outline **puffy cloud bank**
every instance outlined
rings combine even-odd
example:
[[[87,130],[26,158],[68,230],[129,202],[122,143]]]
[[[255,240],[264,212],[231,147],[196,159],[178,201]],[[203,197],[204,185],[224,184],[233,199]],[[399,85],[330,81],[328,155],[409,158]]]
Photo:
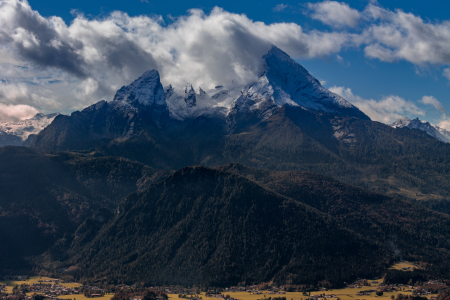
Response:
[[[343,27],[347,26],[352,27],[356,27],[361,19],[361,13],[354,9],[350,8],[348,4],[335,1],[323,1],[325,2],[312,3],[308,3],[307,6],[311,12],[311,17],[320,21],[328,25],[335,27]]]
[[[343,97],[359,108],[373,120],[389,124],[404,116],[411,115],[418,115],[423,116],[425,115],[425,111],[419,108],[414,102],[406,100],[396,95],[387,96],[379,100],[369,99],[365,99],[357,95],[354,95],[350,88],[332,86],[329,90]]]
[[[347,41],[346,35],[338,33],[304,32],[299,25],[292,23],[279,23],[267,25],[261,22],[254,22],[244,15],[230,13],[216,7],[208,16],[200,10],[191,10],[188,15],[178,18],[173,24],[165,25],[160,17],[151,17],[145,16],[131,17],[121,12],[115,12],[103,19],[90,20],[81,15],[77,16],[68,27],[60,17],[43,18],[24,0],[3,0],[0,7],[0,42],[9,44],[12,51],[20,54],[21,58],[40,66],[56,68],[65,71],[82,80],[92,78],[98,82],[99,88],[108,90],[108,82],[101,79],[103,74],[115,71],[120,79],[132,80],[146,70],[154,68],[159,70],[164,81],[174,84],[184,84],[188,81],[205,87],[233,80],[248,82],[254,79],[261,70],[261,58],[270,48],[273,43],[296,57],[309,57],[324,56],[340,50]]]
[[[38,112],[35,108],[28,105],[7,105],[0,103],[0,120],[7,121],[18,121],[28,119],[32,117],[38,113]]]
[[[306,4],[308,16],[332,27],[331,31],[305,30],[296,23],[279,23],[267,24],[249,19],[246,15],[230,13],[216,7],[208,15],[200,10],[193,10],[167,24],[158,16],[139,16],[131,17],[122,12],[114,12],[103,18],[88,18],[81,14],[77,15],[68,26],[59,16],[44,18],[24,0],[1,0],[0,5],[0,70],[3,77],[0,86],[0,102],[9,105],[30,105],[42,111],[56,110],[66,112],[84,107],[101,99],[110,100],[116,90],[135,79],[146,70],[156,68],[160,72],[163,84],[184,86],[188,81],[197,87],[209,88],[221,84],[228,84],[232,82],[247,83],[253,81],[262,71],[261,57],[275,44],[294,58],[309,58],[335,55],[345,48],[362,49],[367,57],[389,62],[402,59],[421,66],[428,64],[448,65],[450,61],[450,22],[431,22],[401,11],[390,11],[371,3],[362,11],[358,11],[341,2],[329,1]],[[287,9],[288,5],[280,4],[274,9],[280,11]],[[442,74],[450,78],[447,67]],[[11,92],[17,86],[20,93]],[[428,104],[434,105],[428,98]]]

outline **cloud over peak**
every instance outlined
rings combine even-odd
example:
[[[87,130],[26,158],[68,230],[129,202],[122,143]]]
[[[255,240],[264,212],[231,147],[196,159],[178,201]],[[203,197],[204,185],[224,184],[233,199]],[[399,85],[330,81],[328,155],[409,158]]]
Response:
[[[333,56],[342,61],[339,53],[344,49],[362,49],[367,57],[384,61],[406,60],[421,66],[425,64],[440,64],[446,66],[442,74],[449,78],[450,50],[450,22],[431,22],[409,13],[387,10],[374,3],[368,4],[363,11],[359,11],[342,2],[334,1],[325,1],[307,4],[308,15],[330,26],[331,30],[306,30],[296,23],[277,23],[267,24],[253,20],[242,14],[231,13],[216,7],[209,14],[194,8],[185,15],[175,18],[167,25],[160,16],[133,16],[117,11],[101,18],[89,18],[80,13],[75,14],[73,21],[68,25],[58,16],[46,18],[33,9],[26,0],[1,0],[0,9],[0,67],[5,77],[0,86],[1,102],[13,105],[29,105],[48,112],[57,109],[66,112],[80,108],[102,99],[110,100],[117,89],[133,80],[149,69],[156,69],[160,72],[162,84],[183,87],[188,81],[196,87],[208,88],[233,82],[244,84],[254,81],[263,71],[262,57],[274,44],[295,59]],[[27,85],[19,96],[11,92],[15,86]],[[279,4],[272,10],[281,12],[289,7],[285,4]]]
[[[118,88],[130,82],[149,69],[156,69],[160,72],[162,83],[183,87],[188,81],[197,87],[209,88],[222,84],[228,84],[233,81],[243,84],[253,81],[261,74],[263,66],[262,57],[274,44],[297,58],[307,58],[327,55],[338,52],[349,39],[345,34],[314,31],[304,32],[301,26],[294,23],[280,23],[266,24],[249,19],[246,15],[230,13],[216,7],[209,14],[197,9],[190,10],[188,14],[174,19],[171,24],[166,25],[159,16],[140,16],[130,17],[127,13],[116,11],[103,18],[89,19],[79,12],[69,26],[59,17],[44,18],[38,12],[33,10],[26,0],[3,0],[0,4],[0,44],[6,45],[2,51],[11,54],[16,60],[9,63],[27,65],[39,74],[31,74],[28,70],[29,81],[36,77],[44,77],[51,73],[62,72],[45,88],[63,103],[61,107],[67,110],[74,109],[87,102],[95,102],[103,98],[110,99]],[[25,72],[17,69],[21,74],[15,79],[24,78]],[[16,84],[12,78],[6,78],[9,83]],[[2,67],[8,66],[8,62],[3,62]],[[26,102],[33,102],[30,96]],[[36,87],[29,86],[30,91]],[[43,109],[51,109],[44,105]],[[9,98],[8,102],[15,102]]]

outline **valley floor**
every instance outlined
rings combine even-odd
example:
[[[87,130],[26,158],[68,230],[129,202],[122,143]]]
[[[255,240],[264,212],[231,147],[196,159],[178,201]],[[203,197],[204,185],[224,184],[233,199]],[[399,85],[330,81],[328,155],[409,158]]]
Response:
[[[218,300],[225,296],[228,298],[242,300],[265,300],[284,297],[288,300],[305,300],[309,299],[324,300],[340,299],[341,300],[387,300],[396,299],[398,294],[409,295],[413,295],[413,290],[420,288],[419,286],[397,285],[383,285],[383,279],[376,280],[360,280],[352,284],[348,284],[346,288],[340,289],[322,290],[312,291],[306,295],[301,292],[284,292],[280,289],[275,291],[265,290],[260,291],[255,289],[242,291],[243,288],[232,288],[226,289],[220,294],[208,297],[203,293],[196,295],[187,295],[186,298],[180,298],[178,294],[170,293],[169,288],[159,287],[163,290],[169,291],[168,296],[170,300],[194,299],[211,300]],[[14,286],[26,285],[31,286],[38,284],[60,287],[69,291],[75,291],[82,286],[82,284],[73,282],[61,282],[59,283],[57,279],[46,277],[35,276],[25,280],[6,280],[0,281],[0,287],[4,287],[0,292],[12,294]],[[82,294],[57,295],[57,299],[84,300],[90,299],[105,300],[111,299],[114,295],[113,293],[108,293],[100,297],[87,297]],[[412,263],[408,262],[400,262],[390,268],[408,272],[418,267]],[[435,299],[439,295],[427,293],[420,296],[430,299]],[[374,292],[379,289],[383,291],[383,295],[377,296]],[[26,296],[32,296],[35,292],[28,292]]]

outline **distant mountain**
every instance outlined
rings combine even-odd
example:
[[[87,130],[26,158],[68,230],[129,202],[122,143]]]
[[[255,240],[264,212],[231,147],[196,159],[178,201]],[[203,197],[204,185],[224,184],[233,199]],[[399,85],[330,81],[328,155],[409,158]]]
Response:
[[[450,143],[450,132],[444,129],[437,126],[433,125],[428,122],[419,120],[418,118],[411,120],[405,117],[399,119],[390,125],[394,128],[402,128],[406,127],[412,129],[418,129],[424,131],[431,136],[443,142]]]
[[[38,113],[32,118],[21,121],[15,122],[0,122],[0,147],[9,145],[16,146],[29,146],[31,143],[35,135],[36,135],[52,122],[53,120],[59,113],[46,114]]]
[[[73,234],[77,227],[97,210],[103,207],[114,209],[124,197],[168,176],[171,172],[152,169],[139,163],[120,158],[108,157],[92,157],[80,154],[70,154],[66,153],[46,155],[29,148],[7,146],[0,148],[0,241],[0,273],[5,270],[19,270],[29,265],[24,258],[40,254],[47,250],[56,240],[67,234]]]
[[[101,225],[93,219],[88,220],[77,231],[68,251],[62,251],[67,260],[55,267],[71,267],[72,274],[78,277],[87,278],[93,275],[113,281],[131,283],[139,281],[152,285],[171,284],[217,286],[227,286],[245,282],[247,284],[274,281],[278,283],[315,284],[323,279],[334,285],[340,285],[345,281],[360,277],[372,276],[383,271],[390,259],[392,253],[376,243],[340,226],[334,218],[302,203],[269,190],[244,177],[227,172],[201,167],[187,167],[178,171],[159,184],[154,184],[142,193],[129,195],[121,204],[116,215]]]

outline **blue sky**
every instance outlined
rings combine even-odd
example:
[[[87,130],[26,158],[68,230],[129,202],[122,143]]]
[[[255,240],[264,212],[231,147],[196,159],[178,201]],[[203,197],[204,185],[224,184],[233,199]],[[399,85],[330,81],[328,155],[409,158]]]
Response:
[[[86,26],[106,26],[111,19],[117,23],[118,18],[110,18],[113,11],[126,12],[130,18],[144,15],[154,19],[161,15],[163,27],[175,23],[179,29],[191,22],[177,23],[178,17],[187,17],[189,9],[201,9],[208,16],[215,6],[222,7],[232,20],[237,15],[245,14],[249,20],[240,19],[240,26],[249,26],[258,31],[254,22],[263,22],[267,25],[285,23],[295,24],[289,36],[277,39],[285,33],[282,28],[270,33],[276,38],[272,42],[282,41],[280,47],[299,62],[329,89],[344,96],[375,119],[388,123],[398,116],[417,117],[450,129],[450,124],[446,112],[450,110],[450,70],[446,73],[450,63],[450,55],[444,50],[450,41],[440,41],[450,30],[448,11],[450,3],[446,1],[370,1],[356,0],[339,2],[319,1],[148,1],[135,0],[121,1],[108,0],[96,1],[80,0],[76,1],[28,0],[29,7],[44,20],[48,20],[53,16],[61,17],[67,27],[75,32],[74,20],[86,20]],[[51,59],[53,55],[66,55],[47,48],[42,49],[42,44],[34,51],[43,55],[38,56],[26,51],[27,38],[45,39],[48,34],[40,31],[24,36],[17,46],[5,47],[3,57],[11,57],[0,61],[4,86],[0,93],[0,119],[8,117],[1,112],[2,106],[28,105],[40,111],[48,112],[57,110],[66,113],[83,107],[103,98],[109,99],[116,88],[128,82],[141,71],[141,65],[151,66],[161,64],[156,53],[158,49],[150,51],[136,38],[131,46],[124,46],[120,51],[140,52],[142,64],[130,59],[123,62],[116,62],[107,57],[108,62],[93,63],[89,53],[78,62],[79,51],[68,51],[75,57],[59,64]],[[82,40],[74,41],[73,34],[57,38],[71,46],[83,43],[93,49],[103,44]],[[323,10],[331,2],[343,8],[348,17],[344,15],[334,16]],[[381,34],[394,34],[396,30],[411,44],[406,47]],[[304,42],[302,37],[291,43],[285,39],[296,39],[292,31],[299,28],[312,40]],[[162,80],[178,82],[186,79],[177,77],[168,71]],[[314,45],[313,32],[331,35],[319,39],[319,49]],[[13,28],[4,34],[17,41],[17,28]],[[14,18],[34,18],[35,16],[15,12]],[[134,48],[135,44],[154,55],[149,57]],[[192,81],[204,86],[209,83],[200,76]],[[10,91],[14,89],[6,84],[14,84],[23,89],[22,93]],[[244,80],[250,80],[252,73],[237,74]],[[428,37],[421,31],[436,31],[436,37]],[[428,50],[422,58],[420,47],[425,44]],[[138,31],[144,31],[146,25],[135,25]],[[404,21],[401,11],[412,19]],[[104,58],[112,51],[105,51],[100,53]],[[311,49],[302,52],[303,43]],[[381,11],[380,16],[374,17],[373,11]],[[6,0],[10,5],[21,0]],[[415,30],[414,26],[423,27],[411,33],[406,30]],[[56,23],[51,20],[49,27],[54,28]],[[183,56],[183,51],[180,47],[176,52]],[[218,59],[213,55],[210,61],[214,62]],[[117,74],[111,75],[111,70],[118,70]],[[368,17],[369,6],[374,8]],[[123,65],[137,65],[134,69]],[[201,68],[201,63],[190,67]],[[76,31],[79,37],[82,25]],[[233,48],[226,50],[235,55]],[[176,70],[178,75],[186,70]],[[340,36],[347,41],[340,43]],[[216,74],[217,70],[210,70],[211,74]],[[231,79],[234,73],[224,78]],[[17,21],[19,28],[23,21]],[[110,44],[105,37],[105,45]],[[181,37],[179,32],[174,39]],[[352,15],[356,19],[351,22]]]

